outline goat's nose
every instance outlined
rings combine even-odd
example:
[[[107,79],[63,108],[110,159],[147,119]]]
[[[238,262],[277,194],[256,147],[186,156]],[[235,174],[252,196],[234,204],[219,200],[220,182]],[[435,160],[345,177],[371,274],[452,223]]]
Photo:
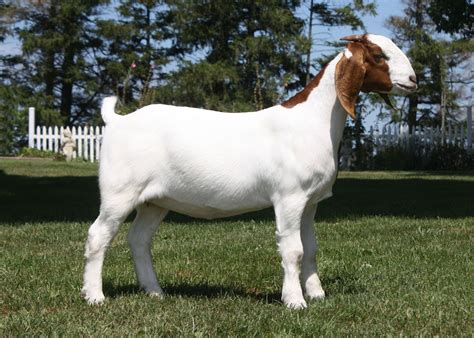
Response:
[[[415,75],[410,75],[409,78],[409,80],[413,82],[415,84],[417,84],[417,79]]]

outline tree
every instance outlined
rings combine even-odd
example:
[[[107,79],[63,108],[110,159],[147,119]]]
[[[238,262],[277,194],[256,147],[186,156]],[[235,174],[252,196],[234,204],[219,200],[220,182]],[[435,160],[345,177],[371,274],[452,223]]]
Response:
[[[79,2],[70,0],[64,1],[53,0],[33,2],[18,2],[10,8],[15,25],[12,31],[22,44],[22,56],[3,57],[3,69],[11,69],[9,73],[11,81],[16,84],[20,83],[40,101],[39,108],[39,122],[47,124],[57,123],[61,121],[70,124],[78,120],[89,118],[97,106],[96,98],[101,89],[101,82],[97,80],[96,66],[92,57],[94,48],[100,45],[100,41],[94,34],[93,21],[100,7],[108,2],[104,0],[91,0]]]
[[[98,33],[103,39],[104,45],[99,61],[104,70],[104,75],[107,79],[108,90],[120,95],[123,104],[128,104],[132,107],[142,106],[153,102],[153,91],[149,90],[150,86],[157,81],[161,80],[163,76],[161,72],[162,66],[167,63],[166,51],[162,44],[167,38],[165,26],[167,15],[167,9],[160,0],[142,0],[138,1],[126,0],[121,0],[116,10],[119,15],[118,19],[106,19],[97,21]]]
[[[474,35],[473,25],[474,21],[474,4],[469,0],[453,0],[449,1],[443,0],[432,0],[429,5],[427,12],[435,25],[438,32],[442,32],[450,34],[459,34],[462,38],[471,39]]]
[[[203,0],[195,1],[170,0],[165,2],[169,7],[170,34],[174,42],[170,49],[171,55],[177,60],[178,69],[167,78],[168,84],[157,91],[161,102],[232,111],[248,111],[271,105],[278,101],[282,93],[282,88],[290,89],[299,87],[304,75],[302,56],[308,45],[308,41],[303,35],[304,21],[295,15],[295,11],[300,1],[207,1]]]

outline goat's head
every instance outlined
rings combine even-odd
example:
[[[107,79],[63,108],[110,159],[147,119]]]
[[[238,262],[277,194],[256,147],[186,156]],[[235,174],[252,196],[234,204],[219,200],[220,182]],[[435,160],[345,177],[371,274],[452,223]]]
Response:
[[[355,105],[359,91],[380,93],[385,100],[389,102],[387,94],[407,95],[414,92],[417,88],[416,80],[416,76],[410,62],[404,53],[388,38],[379,35],[365,34],[363,35],[352,35],[341,39],[349,42],[341,58],[336,67],[336,89],[338,97],[343,107],[351,117],[355,118]]]

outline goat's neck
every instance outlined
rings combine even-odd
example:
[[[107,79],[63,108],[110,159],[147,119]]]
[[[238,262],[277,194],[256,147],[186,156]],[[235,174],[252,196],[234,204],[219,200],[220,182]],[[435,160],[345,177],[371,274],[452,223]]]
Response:
[[[312,90],[305,102],[301,103],[303,110],[312,116],[312,120],[318,125],[330,131],[330,137],[334,152],[337,153],[339,145],[341,141],[346,121],[347,114],[341,105],[337,97],[335,82],[335,73],[336,65],[342,55],[340,54],[327,65],[321,78],[318,86]]]

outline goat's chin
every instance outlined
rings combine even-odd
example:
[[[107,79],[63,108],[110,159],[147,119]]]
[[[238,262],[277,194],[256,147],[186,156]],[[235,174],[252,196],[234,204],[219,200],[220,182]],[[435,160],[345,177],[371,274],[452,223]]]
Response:
[[[417,86],[407,86],[400,84],[395,83],[393,86],[391,92],[390,90],[390,94],[405,96],[412,94],[417,91]]]

